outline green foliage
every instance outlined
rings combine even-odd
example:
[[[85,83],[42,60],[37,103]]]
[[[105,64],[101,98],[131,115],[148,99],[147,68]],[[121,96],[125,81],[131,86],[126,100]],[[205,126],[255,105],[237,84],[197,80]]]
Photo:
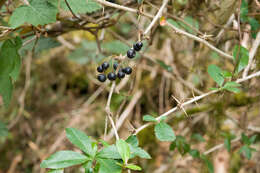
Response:
[[[203,154],[201,156],[202,161],[203,160],[207,167],[210,173],[214,173],[214,167],[211,161]]]
[[[231,139],[232,141],[235,137],[236,136],[228,133],[221,133],[221,135],[225,137],[224,141],[224,145],[228,151],[229,153],[231,150]]]
[[[241,92],[240,91],[240,89],[236,87],[240,87],[240,84],[239,84],[235,82],[228,82],[224,84],[226,85],[222,86],[224,87],[222,88],[232,92],[237,93]]]
[[[251,34],[253,38],[256,38],[256,34],[258,30],[260,27],[260,25],[258,21],[254,18],[248,16],[248,2],[246,0],[242,0],[242,3],[240,9],[240,15],[241,21],[245,23],[249,23],[250,24],[252,33]]]
[[[96,11],[102,8],[102,6],[93,0],[67,0],[69,4],[69,5],[74,13],[91,13]],[[68,11],[69,9],[66,4],[65,1],[66,0],[61,0],[61,6],[63,9]]]
[[[130,158],[130,148],[128,144],[128,143],[121,139],[120,139],[116,141],[116,146],[119,153],[125,164],[127,163],[129,158]]]
[[[52,170],[50,170],[46,173],[63,173],[65,171],[62,169],[56,169]]]
[[[170,149],[173,150],[176,148],[177,148],[181,155],[184,155],[190,151],[190,145],[188,144],[183,136],[178,136],[180,135],[176,136],[176,140],[170,145]],[[193,152],[192,153],[193,155]]]
[[[55,169],[64,168],[76,165],[78,165],[90,160],[88,157],[76,152],[72,151],[59,151],[52,155],[41,163],[41,168],[50,168]]]
[[[190,25],[197,29],[199,29],[199,22],[195,19],[190,16],[186,16],[184,19],[184,21],[188,23]],[[182,27],[188,32],[192,34],[195,34],[196,32],[191,27],[187,25],[182,22],[178,22],[181,27]]]
[[[0,121],[0,137],[6,137],[8,134],[8,130],[5,124],[4,123]]]
[[[2,44],[0,52],[0,94],[3,98],[4,103],[7,108],[11,100],[12,96],[13,87],[12,80],[14,81],[18,78],[20,70],[21,64],[20,56],[18,52],[18,51],[21,47],[22,43],[21,39],[18,37],[12,40],[7,40]]]
[[[154,131],[155,129],[155,134],[158,140],[159,139],[161,141],[168,141],[170,142],[175,140],[176,138],[176,137],[173,130],[172,129],[169,125],[164,122],[159,122],[161,123],[156,124],[155,128]]]
[[[208,68],[208,72],[211,77],[220,87],[222,86],[224,82],[224,78],[222,74],[222,71],[218,66],[214,65],[209,65]]]
[[[195,149],[191,149],[189,152],[190,155],[194,158],[200,158],[200,152],[199,151]]]
[[[59,2],[56,0],[52,0],[50,3],[50,0],[31,0],[30,2],[29,0],[29,5],[21,5],[20,7],[16,8],[11,17],[9,23],[11,27],[16,28],[24,24],[24,23],[28,23],[34,25],[34,26],[43,25],[55,22],[56,20],[56,15],[58,12],[57,3]]]
[[[152,117],[154,116],[148,115],[144,115],[143,117],[143,121],[153,122],[157,122],[156,118]]]
[[[82,65],[86,64],[91,61],[97,62],[103,59],[104,55],[100,54],[97,55],[97,47],[96,42],[91,41],[83,40],[80,46],[74,50],[68,55],[68,59],[70,59],[72,61]]]
[[[185,24],[186,23],[184,23],[180,21],[175,21],[172,19],[168,19],[167,22],[168,22],[174,26],[180,29],[185,30],[190,33],[193,34],[195,34],[196,33],[193,28],[192,28],[189,26],[190,24],[193,27],[197,29],[199,29],[199,22],[195,19],[190,16],[186,16],[184,19],[185,22],[188,23],[189,25]]]
[[[93,145],[95,146],[96,144],[84,133],[76,129],[72,128],[66,128],[66,135],[70,142],[79,148],[87,154],[93,158],[95,156],[96,152],[96,151],[92,149],[95,148],[91,146]]]
[[[240,49],[238,45],[235,45],[233,52],[233,56],[234,62],[237,62],[237,67],[235,67],[236,69],[235,68],[236,73],[238,73],[244,69],[248,64],[249,57],[249,53],[247,49],[242,46],[240,46]]]
[[[110,172],[116,173],[120,173],[122,172],[122,168],[118,165],[116,161],[111,159],[103,159],[97,158],[97,161],[100,165],[99,173],[112,173]]]
[[[252,156],[252,152],[253,152],[257,151],[255,149],[250,147],[250,145],[252,145],[255,141],[257,137],[257,135],[255,135],[251,137],[250,138],[243,133],[241,135],[241,141],[242,141],[244,145],[240,148],[239,153],[243,154],[246,158],[250,160]]]
[[[196,133],[194,134],[192,134],[191,138],[194,139],[195,139],[200,142],[205,142],[205,140],[200,134]]]
[[[129,136],[126,140],[126,142],[134,147],[138,147],[139,143],[138,139],[137,139],[136,135],[133,135]]]
[[[241,21],[244,21],[242,22],[247,21],[248,9],[248,2],[247,4],[246,0],[242,0],[241,6],[240,9],[240,15]]]
[[[102,45],[102,48],[106,51],[113,54],[125,54],[129,48],[126,44],[118,40],[114,40],[114,41],[107,42]]]
[[[172,72],[173,70],[174,69],[170,66],[165,64],[163,61],[156,59],[156,62],[164,69],[169,72]]]
[[[118,151],[117,150],[116,146],[114,145],[110,145],[112,146],[105,147],[96,155],[101,158],[116,159],[121,159],[121,157]]]
[[[142,170],[139,166],[132,164],[128,164],[127,163],[126,168],[128,168],[132,170],[138,170],[136,171],[141,170]]]
[[[73,144],[84,152],[84,155],[73,151],[61,151],[56,153],[52,155],[41,163],[41,167],[44,168],[59,169],[81,164],[87,173],[95,172],[102,173],[111,173],[109,172],[122,173],[122,168],[126,168],[134,170],[140,170],[140,167],[126,162],[131,159],[137,156],[143,158],[148,159],[152,158],[148,153],[138,146],[139,143],[137,137],[132,135],[125,141],[121,139],[117,140],[116,144],[109,145],[109,144],[102,140],[100,140],[104,147],[98,151],[98,147],[96,141],[90,139],[90,137],[83,133],[83,132],[73,128],[66,128],[66,136]],[[61,171],[59,170],[52,170],[55,171]],[[96,166],[93,169],[92,166]]]

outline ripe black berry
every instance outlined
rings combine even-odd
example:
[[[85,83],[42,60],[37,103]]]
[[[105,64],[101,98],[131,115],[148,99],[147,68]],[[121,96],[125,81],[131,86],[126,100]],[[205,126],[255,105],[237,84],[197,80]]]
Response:
[[[98,72],[102,73],[103,71],[103,67],[102,66],[98,66],[97,69]]]
[[[135,51],[140,51],[143,45],[143,43],[142,42],[138,42],[134,44],[133,47]]]
[[[125,77],[125,73],[120,69],[118,72],[117,77],[121,79]]]
[[[114,72],[110,72],[108,75],[108,79],[111,80],[111,81],[116,79],[116,74]]]
[[[102,65],[102,67],[104,71],[109,68],[109,63],[108,62],[104,62]]]
[[[107,0],[108,2],[115,3],[115,0]]]
[[[104,74],[99,74],[97,78],[100,82],[105,82],[106,80],[106,75]]]
[[[118,66],[117,62],[116,64],[115,62],[113,65],[114,70],[116,70]]]
[[[136,53],[134,49],[132,49],[132,48],[128,50],[127,53],[127,57],[131,59],[135,57]]]
[[[127,67],[123,69],[123,71],[124,73],[129,75],[130,74],[132,73],[132,68],[131,67]]]

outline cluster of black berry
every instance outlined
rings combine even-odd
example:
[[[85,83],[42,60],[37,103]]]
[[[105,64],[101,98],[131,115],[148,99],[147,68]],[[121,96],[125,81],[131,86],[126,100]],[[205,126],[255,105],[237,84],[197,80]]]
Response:
[[[114,63],[113,65],[114,72],[113,70],[113,72],[109,72],[107,75],[102,72],[105,72],[110,66],[108,62],[104,62],[103,64],[97,67],[97,71],[103,74],[99,74],[97,78],[100,82],[105,82],[107,78],[111,81],[113,81],[117,78],[121,79],[125,77],[125,75],[130,75],[132,72],[132,68],[130,67],[120,68],[117,73],[117,75],[114,71],[115,71],[116,71],[118,67],[118,63]],[[143,45],[143,43],[141,42],[136,42],[131,49],[127,51],[127,57],[131,59],[135,57],[136,55],[136,51],[140,51]]]

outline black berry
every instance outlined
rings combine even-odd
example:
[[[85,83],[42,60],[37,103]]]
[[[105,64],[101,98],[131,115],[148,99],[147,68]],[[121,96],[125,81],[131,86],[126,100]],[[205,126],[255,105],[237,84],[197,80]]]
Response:
[[[115,3],[115,0],[107,0],[108,2]]]
[[[109,68],[109,63],[108,62],[104,62],[102,65],[102,67],[104,71]]]
[[[120,69],[118,72],[117,77],[121,79],[125,77],[125,73]]]
[[[103,67],[102,66],[98,66],[97,69],[98,72],[102,73],[103,71]]]
[[[128,50],[127,53],[127,57],[131,59],[135,57],[136,53],[134,49],[132,49],[132,48]]]
[[[113,65],[114,70],[116,70],[118,66],[117,62],[116,64],[115,62]]]
[[[108,79],[111,80],[111,81],[116,79],[116,74],[114,72],[110,72],[108,75]]]
[[[104,74],[99,74],[97,78],[100,82],[105,82],[106,80],[106,75]]]
[[[131,67],[127,67],[123,69],[123,71],[124,73],[129,75],[130,74],[132,73],[132,68]]]
[[[133,47],[135,51],[140,51],[143,45],[143,43],[142,42],[138,42],[134,44]]]

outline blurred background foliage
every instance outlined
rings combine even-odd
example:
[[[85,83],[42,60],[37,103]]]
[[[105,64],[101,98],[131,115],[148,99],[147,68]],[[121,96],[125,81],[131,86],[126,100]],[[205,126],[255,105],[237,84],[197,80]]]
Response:
[[[138,38],[138,33],[146,28],[150,22],[148,18],[107,7],[104,9],[114,23],[110,27],[102,28],[97,31],[96,35],[91,32],[81,30],[74,26],[73,20],[64,20],[73,18],[70,12],[63,10],[66,6],[62,0],[61,8],[58,19],[66,24],[62,33],[41,35],[37,41],[33,40],[21,48],[22,64],[21,73],[15,87],[11,103],[8,108],[0,106],[0,173],[19,173],[44,172],[40,167],[40,162],[52,153],[61,149],[74,149],[65,139],[64,132],[65,127],[73,127],[83,130],[90,136],[97,139],[103,136],[106,114],[104,110],[109,90],[110,83],[100,84],[96,79],[96,67],[104,61],[111,61],[113,57],[126,52]],[[234,70],[234,61],[222,57],[201,43],[190,39],[173,31],[169,27],[158,25],[152,29],[151,39],[144,41],[145,45],[143,50],[134,61],[125,63],[134,67],[134,74],[121,82],[117,82],[118,92],[113,95],[111,107],[116,119],[127,109],[129,116],[119,131],[120,137],[125,138],[130,134],[132,129],[143,125],[142,116],[147,114],[157,116],[179,104],[172,98],[172,94],[182,102],[208,91],[216,85],[207,72],[207,67],[211,64],[217,65],[223,69],[230,71]],[[225,91],[208,97],[197,103],[185,107],[188,117],[180,110],[172,115],[168,121],[178,136],[184,136],[189,145],[202,152],[218,144],[223,143],[229,134],[238,137],[243,131],[250,136],[254,133],[247,129],[248,125],[260,126],[260,84],[257,78],[244,83],[241,88],[241,92],[236,94]],[[207,39],[216,47],[231,54],[235,45],[239,43],[238,31],[232,22],[229,26],[224,26],[232,14],[237,13],[239,2],[234,0],[213,1],[203,0],[176,0],[169,3],[165,16],[171,24],[201,38],[204,34],[211,35]],[[169,150],[170,143],[157,141],[155,137],[152,126],[143,130],[138,136],[141,146],[151,154],[152,160],[135,159],[137,163],[142,166],[144,172],[164,173],[169,172],[185,172],[200,173],[207,172],[206,166],[199,161],[186,155],[181,156],[180,152]],[[230,154],[225,147],[208,155],[218,173],[260,173],[260,139],[258,130],[256,142],[253,146],[256,150],[249,160],[238,152],[243,143],[239,142],[232,146]],[[248,14],[255,20],[250,23],[241,23],[241,30],[246,30],[251,25],[254,34],[243,33],[243,39],[249,51],[255,37],[255,33],[259,32],[260,9],[253,0],[248,0]],[[9,0],[7,6],[2,6],[0,13],[0,25],[8,26],[9,15],[21,2],[17,0]],[[103,9],[96,10],[72,5],[73,12],[82,13],[90,12],[86,15],[98,21]],[[147,12],[154,14],[160,6],[162,0],[144,0],[141,6]],[[24,36],[23,43],[34,37],[29,35],[34,31],[28,27],[17,29],[14,35]],[[258,48],[254,61],[254,68],[249,72],[260,71],[260,52]],[[141,7],[135,0],[130,0],[128,6],[134,8]],[[67,172],[82,172],[76,167],[65,170]],[[129,2],[117,0],[117,4],[125,4]],[[85,27],[98,25],[90,22]],[[221,30],[225,31],[221,36],[217,37]],[[141,96],[135,97],[140,90]]]

